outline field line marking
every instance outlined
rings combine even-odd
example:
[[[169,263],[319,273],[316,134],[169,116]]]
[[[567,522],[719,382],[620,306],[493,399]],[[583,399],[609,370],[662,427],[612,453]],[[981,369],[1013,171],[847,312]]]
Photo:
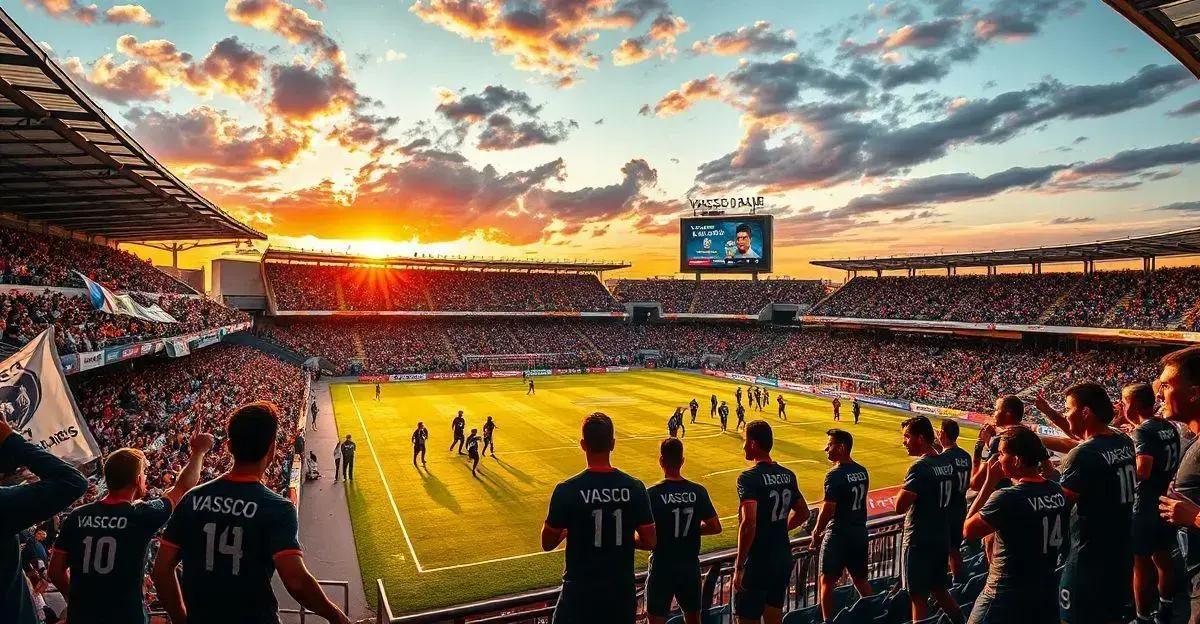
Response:
[[[730,472],[745,471],[747,467],[740,467],[731,469],[712,472],[701,476],[700,478],[705,478],[716,475],[730,473]],[[815,460],[807,459],[800,459],[796,460],[790,460],[776,463],[780,464],[799,463],[819,463]]]
[[[486,560],[476,562],[452,565],[425,569],[421,573],[429,573],[474,567],[495,563],[522,559],[559,552],[560,548],[552,551],[539,551]]]
[[[415,552],[415,548],[403,521],[374,448],[373,443],[358,406],[352,388],[348,388],[349,395],[362,429],[375,464],[396,519],[404,537],[413,560],[419,573],[425,572]]]

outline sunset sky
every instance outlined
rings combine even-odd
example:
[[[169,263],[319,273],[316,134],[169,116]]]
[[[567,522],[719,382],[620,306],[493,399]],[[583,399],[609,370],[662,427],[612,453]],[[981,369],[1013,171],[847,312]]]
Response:
[[[1099,0],[900,0],[888,3],[798,0],[143,0],[138,5],[95,0],[0,0],[0,6],[148,150],[219,206],[270,235],[272,244],[381,253],[440,253],[632,261],[628,276],[672,274],[678,267],[677,216],[689,212],[687,198],[763,195],[776,220],[776,273],[805,277],[842,275],[807,264],[817,258],[997,248],[1116,237],[1200,225],[1200,93],[1196,79],[1167,53]],[[194,252],[183,259],[192,266],[213,255]]]

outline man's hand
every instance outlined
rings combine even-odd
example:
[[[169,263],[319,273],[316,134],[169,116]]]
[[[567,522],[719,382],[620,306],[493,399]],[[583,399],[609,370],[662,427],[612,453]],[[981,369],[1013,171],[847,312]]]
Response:
[[[214,437],[208,433],[197,431],[189,441],[189,446],[190,452],[194,455],[204,454],[210,451],[214,445]]]
[[[1167,522],[1175,526],[1192,528],[1196,527],[1196,519],[1200,512],[1200,507],[1190,501],[1173,498],[1169,496],[1162,496],[1159,500],[1159,508],[1160,516]]]
[[[1058,412],[1049,403],[1045,396],[1044,391],[1039,391],[1035,399],[1035,407],[1041,412],[1045,414],[1054,413]]]
[[[989,459],[984,467],[985,478],[984,483],[984,488],[994,488],[1004,476],[1002,466],[1001,468],[998,455]]]
[[[978,439],[986,449],[991,438],[995,435],[996,431],[995,426],[989,423],[980,428]]]
[[[740,591],[744,591],[745,587],[744,582],[744,570],[742,566],[735,566],[733,582],[735,590]]]
[[[13,431],[11,424],[4,418],[0,418],[0,443],[3,443]]]

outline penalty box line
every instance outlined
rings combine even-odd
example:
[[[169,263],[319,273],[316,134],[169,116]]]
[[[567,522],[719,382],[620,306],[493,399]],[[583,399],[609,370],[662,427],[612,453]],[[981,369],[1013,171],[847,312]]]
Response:
[[[472,567],[532,557],[550,553],[540,551],[486,560],[477,562],[429,568],[424,567],[417,556],[414,545],[400,513],[376,452],[370,435],[354,395],[352,387],[348,384],[347,389],[371,454],[395,517],[405,539],[411,557],[419,574],[431,573]]]

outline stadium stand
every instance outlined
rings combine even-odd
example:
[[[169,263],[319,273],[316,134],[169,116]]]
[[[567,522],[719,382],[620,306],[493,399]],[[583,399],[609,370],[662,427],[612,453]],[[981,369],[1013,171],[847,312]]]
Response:
[[[613,282],[613,295],[623,303],[659,303],[665,313],[742,314],[754,314],[770,303],[813,305],[825,295],[824,283],[818,280],[771,279],[754,281],[750,280],[715,279],[698,281],[687,279],[618,279]]]

